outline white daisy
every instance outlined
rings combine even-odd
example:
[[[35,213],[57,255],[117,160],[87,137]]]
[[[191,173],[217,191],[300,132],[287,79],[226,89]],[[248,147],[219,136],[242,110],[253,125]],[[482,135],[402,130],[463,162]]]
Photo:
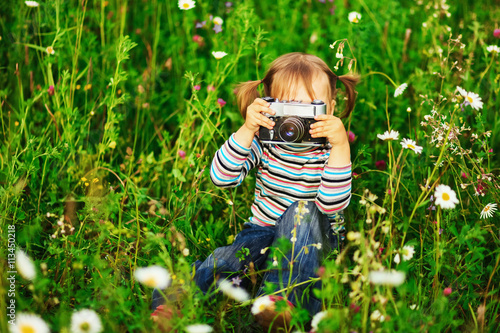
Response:
[[[457,85],[457,89],[459,92],[464,98],[464,99],[468,101],[472,108],[478,110],[483,108],[483,103],[481,97],[477,94],[473,92],[468,92],[462,88],[458,86]]]
[[[353,11],[348,14],[348,20],[352,23],[358,23],[362,16],[360,13]]]
[[[194,325],[189,325],[185,328],[187,333],[209,333],[213,331],[213,328],[210,326],[206,324],[192,324]]]
[[[38,2],[34,1],[25,1],[25,4],[29,7],[37,7],[39,6]]]
[[[214,17],[213,20],[214,24],[218,25],[222,25],[223,23],[223,19],[220,17]]]
[[[166,269],[162,267],[157,265],[141,268],[137,268],[134,274],[136,280],[145,285],[149,287],[160,289],[164,289],[170,285],[171,277],[169,273]]]
[[[213,51],[212,54],[217,60],[219,60],[226,56],[227,54],[226,52],[220,51]]]
[[[405,273],[398,271],[373,271],[369,273],[369,281],[376,285],[380,285],[399,286],[404,282],[405,278]]]
[[[412,259],[415,251],[413,246],[409,245],[405,246],[404,246],[401,252],[402,256],[403,256],[403,260],[407,261],[408,260]]]
[[[327,311],[320,311],[322,312],[318,312],[312,319],[311,323],[311,327],[315,333],[318,329],[318,326],[319,324],[324,318],[327,314]]]
[[[191,9],[195,7],[195,1],[191,0],[179,0],[178,3],[179,8],[183,10],[187,10]]]
[[[386,141],[387,140],[397,140],[399,136],[399,132],[398,131],[390,130],[390,133],[389,131],[385,131],[384,134],[377,134],[377,137],[382,140]]]
[[[16,314],[16,320],[14,325],[9,325],[10,333],[24,333],[28,332],[37,333],[49,333],[50,330],[47,324],[37,315],[25,313]]]
[[[434,195],[435,200],[434,204],[439,206],[443,209],[447,209],[454,208],[456,204],[460,203],[458,199],[457,199],[455,191],[454,191],[447,185],[441,184],[436,187]]]
[[[487,47],[487,51],[491,53],[500,53],[500,48],[498,46],[494,45],[491,45]]]
[[[100,319],[98,315],[94,310],[88,309],[83,309],[73,313],[71,319],[71,333],[97,333],[102,331],[102,324]]]
[[[23,250],[17,248],[16,253],[16,266],[17,270],[22,277],[28,280],[32,280],[36,277],[36,273],[35,266],[33,262],[30,258]]]
[[[220,280],[218,283],[220,289],[224,294],[233,299],[237,301],[242,302],[246,301],[250,299],[249,296],[248,292],[244,289],[239,287],[235,287],[232,283],[226,280]]]
[[[404,138],[401,142],[401,145],[406,149],[410,149],[414,151],[415,153],[419,154],[422,152],[423,148],[424,147],[416,145],[416,142],[410,139],[408,139]]]
[[[274,303],[271,299],[269,295],[264,296],[260,297],[253,303],[251,310],[252,314],[256,315],[257,314],[262,312],[268,308],[274,306]]]
[[[402,84],[398,87],[396,89],[394,95],[394,97],[396,97],[402,94],[407,87],[408,86],[407,83],[404,83]]]
[[[480,217],[481,219],[488,218],[492,217],[497,209],[497,204],[495,203],[488,203],[483,209],[480,214]]]

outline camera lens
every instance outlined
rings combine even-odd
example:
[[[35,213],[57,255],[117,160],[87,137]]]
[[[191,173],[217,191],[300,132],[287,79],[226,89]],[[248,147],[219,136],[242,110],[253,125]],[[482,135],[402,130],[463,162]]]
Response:
[[[304,134],[304,124],[301,118],[295,117],[290,117],[284,120],[279,129],[279,135],[282,140],[286,142],[297,142],[301,141]]]

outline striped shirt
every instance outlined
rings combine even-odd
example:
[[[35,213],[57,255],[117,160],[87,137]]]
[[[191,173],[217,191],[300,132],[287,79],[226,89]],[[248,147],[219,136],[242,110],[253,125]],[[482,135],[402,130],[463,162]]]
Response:
[[[263,144],[255,135],[250,148],[244,147],[235,140],[234,132],[216,153],[213,159],[210,171],[210,178],[217,187],[236,187],[241,183],[251,169],[258,167],[256,178],[255,198],[251,208],[250,222],[264,226],[274,225],[276,221],[293,202],[301,200],[314,201],[321,212],[327,215],[335,232],[341,233],[345,231],[342,211],[349,205],[351,196],[351,164],[341,167],[331,167],[327,165],[331,146],[308,146]]]

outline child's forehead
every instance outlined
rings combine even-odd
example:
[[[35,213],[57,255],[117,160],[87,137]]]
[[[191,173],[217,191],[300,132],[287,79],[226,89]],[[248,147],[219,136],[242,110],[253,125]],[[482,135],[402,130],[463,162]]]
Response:
[[[320,73],[312,76],[309,80],[299,77],[294,80],[290,80],[281,84],[278,84],[278,89],[274,89],[276,93],[282,96],[275,96],[276,98],[283,99],[295,99],[297,96],[301,99],[306,99],[307,96],[313,99],[318,97],[323,98],[327,97],[328,92],[330,88],[330,83],[325,73]]]

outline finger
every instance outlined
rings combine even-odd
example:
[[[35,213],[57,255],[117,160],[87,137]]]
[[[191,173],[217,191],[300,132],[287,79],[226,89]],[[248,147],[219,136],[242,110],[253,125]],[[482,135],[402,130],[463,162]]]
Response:
[[[316,120],[325,120],[332,119],[336,118],[336,117],[332,115],[323,114],[321,115],[317,115],[313,118]]]
[[[270,107],[270,103],[260,98],[256,98],[253,103],[254,104],[255,104],[268,107],[269,105]]]
[[[323,126],[309,131],[312,137],[325,137],[329,135],[330,133],[334,132],[334,127],[332,126]]]
[[[275,111],[268,107],[259,105],[251,105],[248,110],[255,113],[267,113],[273,115],[275,114]]]
[[[275,125],[274,121],[273,121],[267,117],[261,114],[257,117],[260,126],[263,126],[268,128],[269,129],[273,129],[274,125]]]

